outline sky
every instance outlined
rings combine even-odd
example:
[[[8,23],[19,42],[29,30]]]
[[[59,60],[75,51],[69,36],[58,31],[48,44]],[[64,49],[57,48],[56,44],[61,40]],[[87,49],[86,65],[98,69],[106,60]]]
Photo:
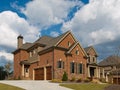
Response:
[[[10,53],[15,50],[17,45],[17,36],[21,34],[24,38],[24,42],[33,42],[40,37],[46,35],[55,37],[69,30],[74,34],[75,38],[79,41],[83,48],[93,45],[95,49],[98,54],[98,62],[102,60],[111,55],[116,54],[116,50],[120,45],[120,11],[119,13],[120,7],[120,0],[68,0],[0,0],[0,65],[4,65],[5,63],[9,61],[13,62],[13,55]]]

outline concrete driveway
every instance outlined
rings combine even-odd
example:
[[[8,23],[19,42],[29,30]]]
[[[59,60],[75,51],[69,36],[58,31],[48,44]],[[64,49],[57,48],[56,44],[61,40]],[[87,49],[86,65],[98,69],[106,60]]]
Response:
[[[13,80],[8,81],[4,80],[6,81],[0,81],[0,83],[8,84],[14,86],[20,87],[27,90],[71,90],[73,89],[69,89],[64,87],[59,86],[59,84],[57,83],[51,83],[47,81],[40,81],[26,80],[17,80],[13,81]]]

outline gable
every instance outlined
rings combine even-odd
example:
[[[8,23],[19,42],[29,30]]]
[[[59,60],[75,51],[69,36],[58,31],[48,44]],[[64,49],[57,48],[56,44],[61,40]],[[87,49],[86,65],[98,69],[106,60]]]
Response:
[[[67,48],[67,49],[73,45],[76,41],[72,34],[70,33],[69,33],[64,37],[63,37],[57,45],[59,47]]]
[[[88,52],[88,54],[92,55],[93,56],[97,56],[97,54],[94,48],[90,48]]]
[[[87,57],[87,54],[86,53],[80,44],[78,42],[76,43],[71,47],[67,53],[68,54],[72,54],[72,55],[76,54],[76,51],[79,51],[79,55]]]

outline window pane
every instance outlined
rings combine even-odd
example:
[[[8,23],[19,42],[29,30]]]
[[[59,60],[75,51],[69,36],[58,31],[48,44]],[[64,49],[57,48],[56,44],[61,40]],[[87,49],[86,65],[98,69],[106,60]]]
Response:
[[[73,73],[74,73],[74,70],[75,66],[73,62],[71,62],[70,65],[70,72]]]
[[[82,74],[82,64],[79,64],[79,71],[80,69],[79,73]]]
[[[58,64],[58,68],[62,68],[62,64],[61,61],[58,61],[57,64]]]

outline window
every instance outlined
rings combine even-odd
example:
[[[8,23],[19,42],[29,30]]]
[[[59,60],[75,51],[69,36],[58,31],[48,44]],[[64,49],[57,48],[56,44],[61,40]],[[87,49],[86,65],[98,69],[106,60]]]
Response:
[[[25,72],[28,73],[28,68],[25,68]]]
[[[62,61],[58,61],[57,64],[58,69],[59,68],[63,68],[64,70],[64,62]]]
[[[68,40],[68,45],[70,48],[71,44]]]
[[[90,63],[90,57],[88,57],[88,63]]]
[[[36,52],[34,49],[33,51],[34,55]]]
[[[83,65],[83,69],[81,70],[83,70],[83,74],[85,74],[85,64],[81,64]]]
[[[93,62],[95,62],[95,57],[93,57]]]
[[[32,57],[32,52],[30,52],[30,57]]]
[[[70,64],[70,71],[71,73],[75,73],[74,67],[75,69],[75,64],[76,63],[72,62]]]
[[[75,54],[76,52],[76,55],[79,55],[79,50],[76,50]]]
[[[78,64],[78,68],[79,72],[78,70],[79,74],[81,74],[83,73],[83,65],[82,64]]]

